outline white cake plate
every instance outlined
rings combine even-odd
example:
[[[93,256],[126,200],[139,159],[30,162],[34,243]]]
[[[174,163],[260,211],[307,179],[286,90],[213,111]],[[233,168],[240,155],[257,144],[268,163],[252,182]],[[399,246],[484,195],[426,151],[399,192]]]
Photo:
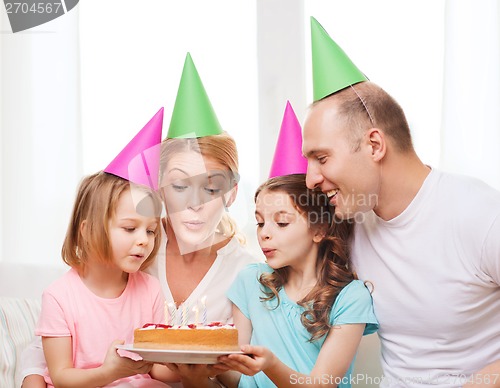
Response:
[[[116,348],[137,354],[145,360],[154,362],[163,363],[195,364],[214,364],[218,363],[217,359],[219,356],[231,354],[245,354],[240,351],[205,351],[183,350],[173,350],[153,349],[137,348],[132,345],[134,344],[127,344],[123,345],[117,345]],[[125,354],[121,354],[124,356],[129,356]],[[135,357],[129,357],[131,358],[138,359]]]

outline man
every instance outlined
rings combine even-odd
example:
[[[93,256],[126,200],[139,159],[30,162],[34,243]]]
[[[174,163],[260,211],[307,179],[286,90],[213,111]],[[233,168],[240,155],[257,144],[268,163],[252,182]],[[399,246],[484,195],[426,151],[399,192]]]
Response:
[[[375,312],[380,324],[384,386],[422,386],[433,385],[441,387],[500,386],[500,193],[475,179],[445,173],[424,164],[415,153],[404,112],[394,99],[378,86],[368,81],[313,18],[312,22],[314,102],[305,121],[303,151],[308,160],[307,186],[319,188],[328,195],[338,218],[352,218],[357,222],[352,247],[352,260],[359,277],[372,283]]]

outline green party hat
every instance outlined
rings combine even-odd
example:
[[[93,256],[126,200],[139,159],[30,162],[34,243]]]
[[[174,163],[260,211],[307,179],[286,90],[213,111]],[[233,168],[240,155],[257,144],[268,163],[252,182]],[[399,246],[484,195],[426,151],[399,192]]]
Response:
[[[217,118],[193,61],[190,54],[187,53],[177,95],[167,136],[169,138],[194,138],[220,134],[223,130]]]
[[[331,38],[325,30],[314,17],[311,17],[312,66],[313,72],[313,96],[315,101],[319,100],[325,97],[349,86],[364,81],[368,81],[368,79],[354,64],[345,53]]]

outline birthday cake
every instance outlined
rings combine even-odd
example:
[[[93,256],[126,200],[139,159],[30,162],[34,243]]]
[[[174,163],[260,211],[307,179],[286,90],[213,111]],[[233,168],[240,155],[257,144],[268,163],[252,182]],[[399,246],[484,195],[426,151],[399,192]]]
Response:
[[[184,326],[177,325],[175,326],[159,324],[147,324],[142,327],[134,331],[134,347],[139,348],[163,349],[170,350],[225,351],[237,351],[240,349],[238,343],[238,330],[232,325],[214,322],[207,325],[192,324]]]

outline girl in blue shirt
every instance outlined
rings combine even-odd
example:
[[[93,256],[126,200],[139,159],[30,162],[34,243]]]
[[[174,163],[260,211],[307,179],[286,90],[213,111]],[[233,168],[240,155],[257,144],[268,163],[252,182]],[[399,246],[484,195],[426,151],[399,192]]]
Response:
[[[293,174],[273,178],[261,185],[255,194],[258,242],[267,259],[267,263],[251,264],[241,271],[227,294],[233,304],[233,320],[239,331],[239,339],[242,351],[250,355],[232,354],[218,359],[233,371],[219,376],[219,380],[228,386],[251,387],[284,387],[301,385],[350,387],[350,376],[355,355],[362,336],[376,331],[378,326],[373,310],[371,295],[362,281],[357,280],[349,265],[348,244],[354,224],[335,219],[333,209],[326,195],[318,191],[306,189],[305,174]]]

